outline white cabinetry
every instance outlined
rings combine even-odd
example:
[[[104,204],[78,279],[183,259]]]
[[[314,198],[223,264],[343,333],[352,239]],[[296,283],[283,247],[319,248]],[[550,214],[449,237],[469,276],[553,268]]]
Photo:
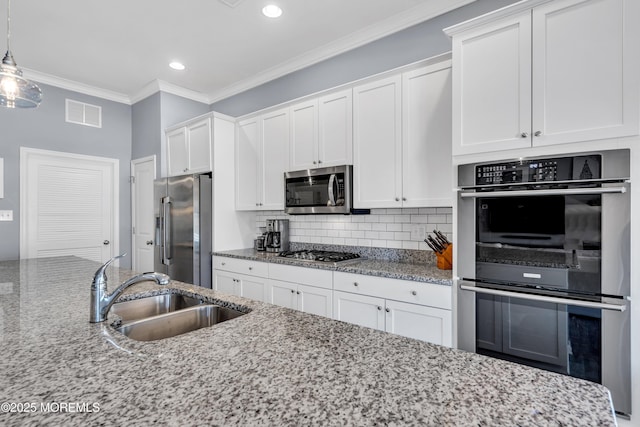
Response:
[[[221,292],[239,296],[264,302],[268,299],[267,281],[268,273],[268,264],[261,262],[222,257],[213,256],[213,265],[214,289]]]
[[[289,109],[283,109],[240,121],[237,127],[236,152],[236,210],[279,210],[284,209],[284,172],[288,169],[289,131]]]
[[[437,344],[451,346],[452,341],[451,287],[425,283],[366,276],[348,273],[336,272],[334,276],[334,317],[337,319]]]
[[[352,164],[352,91],[350,89],[325,95],[319,98],[303,102],[292,106],[290,110],[291,120],[290,134],[291,138],[290,149],[290,163],[289,170],[298,170],[341,165]]]
[[[447,33],[453,36],[453,155],[459,155],[528,147],[613,138],[639,134],[639,91],[638,30],[634,22],[638,14],[638,2],[631,0],[560,0],[548,2],[536,1],[524,2],[447,29]]]
[[[451,133],[451,61],[443,61],[438,63],[362,85],[354,89],[354,207],[361,208],[452,206]]]
[[[277,264],[269,264],[268,298],[267,302],[304,312],[332,318],[332,286],[333,280],[331,271]]]
[[[194,120],[178,126],[167,129],[166,133],[167,155],[167,176],[173,176],[211,171],[212,157],[212,118],[208,116],[194,119]]]

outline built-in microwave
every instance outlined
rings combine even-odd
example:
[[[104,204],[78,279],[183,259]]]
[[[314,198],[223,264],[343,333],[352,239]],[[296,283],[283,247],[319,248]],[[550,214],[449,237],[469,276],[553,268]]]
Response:
[[[350,214],[352,205],[352,165],[347,165],[312,169],[289,172],[285,172],[284,176],[285,182],[285,213],[292,214]]]

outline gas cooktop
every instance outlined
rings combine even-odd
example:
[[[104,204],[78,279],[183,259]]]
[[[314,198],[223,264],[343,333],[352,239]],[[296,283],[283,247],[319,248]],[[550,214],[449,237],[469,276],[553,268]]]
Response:
[[[331,263],[335,264],[355,261],[360,258],[359,254],[346,252],[315,250],[300,250],[296,251],[284,251],[279,253],[280,257],[290,258],[303,261],[323,263]]]

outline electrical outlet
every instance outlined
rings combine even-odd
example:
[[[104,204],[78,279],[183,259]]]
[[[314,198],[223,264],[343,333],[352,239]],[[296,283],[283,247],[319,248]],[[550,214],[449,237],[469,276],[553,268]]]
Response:
[[[13,210],[1,210],[0,213],[0,221],[13,221]]]
[[[411,240],[416,241],[421,241],[425,239],[426,237],[426,230],[425,226],[421,226],[417,225],[413,227],[411,234]]]

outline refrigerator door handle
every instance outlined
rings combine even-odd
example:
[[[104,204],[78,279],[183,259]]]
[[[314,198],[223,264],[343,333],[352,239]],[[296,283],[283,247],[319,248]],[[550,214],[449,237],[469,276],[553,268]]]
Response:
[[[161,221],[162,227],[162,263],[166,265],[171,265],[171,229],[170,222],[171,204],[172,202],[170,197],[162,197],[162,217]]]

